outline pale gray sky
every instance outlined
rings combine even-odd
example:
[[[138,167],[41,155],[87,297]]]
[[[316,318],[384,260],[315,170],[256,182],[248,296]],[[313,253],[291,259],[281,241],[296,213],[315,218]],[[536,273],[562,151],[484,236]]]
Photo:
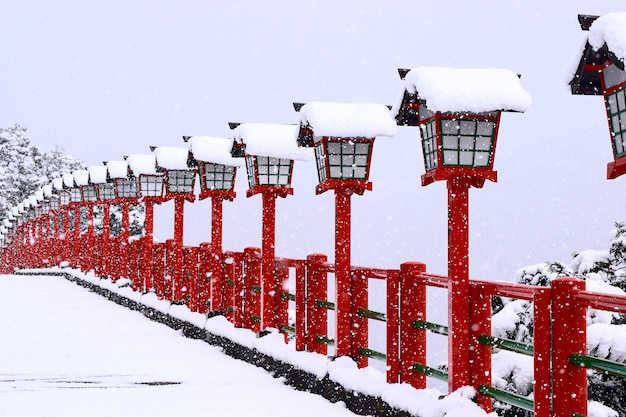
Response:
[[[496,158],[499,181],[470,191],[471,276],[480,278],[512,280],[516,268],[547,260],[569,261],[572,250],[605,249],[614,220],[626,220],[622,199],[626,179],[605,180],[606,163],[611,160],[609,135],[601,97],[572,97],[564,82],[564,70],[580,46],[582,34],[577,21],[577,13],[601,14],[622,9],[619,1],[407,1],[122,1],[0,1],[0,126],[19,123],[27,127],[33,143],[45,149],[56,143],[89,165],[148,150],[149,145],[183,146],[181,135],[229,136],[228,122],[296,123],[298,119],[290,103],[316,100],[394,104],[400,97],[402,87],[395,69],[422,66],[485,67],[507,68],[522,74],[522,85],[532,94],[534,105],[527,114],[503,114]],[[353,198],[353,262],[360,265],[395,267],[407,260],[424,260],[432,272],[445,273],[447,252],[446,191],[444,182],[420,187],[423,164],[416,128],[400,128],[397,138],[376,140],[372,171],[373,191]],[[333,255],[333,195],[314,196],[315,164],[297,164],[294,179],[295,195],[277,202],[277,255],[302,257],[315,251]],[[245,199],[245,174],[239,171],[236,202],[225,204],[225,249],[260,246],[260,197]],[[187,205],[186,242],[191,244],[210,239],[209,201]],[[157,210],[157,238],[171,238],[171,204]]]

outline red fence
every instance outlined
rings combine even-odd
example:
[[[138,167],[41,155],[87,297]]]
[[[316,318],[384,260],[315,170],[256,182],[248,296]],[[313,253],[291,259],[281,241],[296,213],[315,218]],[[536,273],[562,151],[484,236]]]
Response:
[[[259,332],[266,328],[264,321],[270,322],[289,339],[295,339],[295,349],[327,355],[329,346],[342,344],[361,367],[367,366],[369,358],[385,361],[388,383],[406,382],[417,388],[426,388],[426,376],[447,380],[451,377],[445,370],[427,366],[426,332],[447,335],[449,327],[427,321],[427,287],[449,289],[448,277],[427,273],[425,264],[407,261],[396,270],[353,266],[349,297],[329,299],[329,277],[336,269],[324,254],[313,254],[304,259],[275,258],[275,277],[267,282],[263,280],[260,248],[250,247],[241,252],[225,252],[217,259],[211,254],[211,244],[204,243],[196,247],[177,247],[173,240],[151,245],[145,238],[124,239],[93,234],[93,229],[77,234],[76,225],[59,234],[58,226],[35,219],[18,227],[11,244],[2,249],[2,272],[10,273],[16,268],[40,267],[66,265],[108,277],[113,281],[128,279],[132,288],[140,292],[154,291],[158,298],[186,304],[191,311],[203,313],[220,312],[237,327]],[[470,340],[470,350],[448,361],[467,361],[471,384],[476,389],[478,405],[489,412],[494,398],[531,411],[538,416],[569,416],[587,413],[587,392],[586,367],[626,376],[624,365],[586,356],[586,308],[626,313],[626,297],[584,291],[584,281],[572,277],[553,280],[551,288],[499,282],[471,280],[467,305],[450,307],[470,309],[470,322],[466,330]],[[534,302],[534,340],[532,345],[493,337],[491,331],[491,298],[495,296],[529,300]],[[492,351],[494,347],[533,356],[535,388],[532,399],[493,387],[491,371]],[[368,308],[368,288],[371,279],[384,281],[386,290],[385,311],[373,311]],[[386,330],[385,353],[368,347],[369,320],[384,322]],[[335,316],[336,328],[350,328],[347,339],[335,340],[339,332],[329,335],[329,310],[350,312],[343,316]],[[337,301],[350,303],[342,309],[336,309]],[[265,293],[273,295],[271,302],[261,296]],[[289,320],[289,310],[294,310],[293,321]],[[337,287],[335,293],[349,290]],[[296,290],[289,292],[290,281]]]

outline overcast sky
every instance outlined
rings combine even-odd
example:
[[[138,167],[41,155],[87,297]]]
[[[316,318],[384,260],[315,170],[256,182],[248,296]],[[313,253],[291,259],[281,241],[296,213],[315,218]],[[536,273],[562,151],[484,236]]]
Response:
[[[526,114],[503,113],[495,164],[500,180],[470,191],[471,275],[477,278],[512,280],[517,268],[551,259],[569,262],[572,251],[605,248],[615,220],[626,220],[623,198],[626,179],[606,180],[606,163],[612,159],[602,98],[571,96],[564,80],[565,69],[580,48],[583,34],[577,22],[577,13],[598,14],[621,10],[619,1],[381,1],[97,1],[3,1],[0,10],[0,126],[25,125],[33,143],[47,150],[56,143],[89,165],[148,151],[148,145],[183,146],[181,135],[229,136],[228,122],[296,123],[298,118],[290,103],[312,101],[396,103],[403,91],[396,69],[421,66],[490,67],[510,69],[522,75],[522,85],[533,96],[533,106]],[[421,188],[419,177],[424,171],[417,128],[400,128],[397,137],[376,139],[371,176],[374,191],[353,198],[353,262],[360,265],[394,267],[407,260],[424,260],[432,272],[445,273],[447,256],[446,191],[444,182]],[[333,255],[334,200],[331,192],[315,197],[315,164],[297,162],[294,180],[295,195],[277,202],[277,255],[300,257],[316,251]],[[225,204],[225,249],[260,246],[260,197],[245,198],[245,173],[238,174],[237,200]],[[210,239],[209,201],[186,205],[185,243],[193,244]],[[157,210],[156,237],[162,240],[172,237],[170,203]]]

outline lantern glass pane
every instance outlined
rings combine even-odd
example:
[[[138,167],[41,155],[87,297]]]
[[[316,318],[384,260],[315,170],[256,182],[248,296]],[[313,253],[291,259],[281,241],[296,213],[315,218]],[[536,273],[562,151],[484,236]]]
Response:
[[[116,180],[116,190],[118,198],[137,198],[138,194],[137,183],[135,180],[129,179],[122,179],[120,180]]]
[[[195,176],[195,170],[169,170],[167,173],[167,191],[170,193],[180,193],[189,194],[193,193]]]
[[[70,193],[64,191],[59,193],[60,203],[62,206],[66,206],[70,201]]]
[[[318,142],[315,147],[315,156],[317,168],[318,175],[318,179],[320,183],[326,181],[327,177],[326,170],[326,156],[324,152],[324,147],[322,142]]]
[[[256,186],[257,185],[257,181],[255,157],[253,156],[246,156],[245,158],[246,164],[246,168],[248,179],[249,187],[252,188]]]
[[[257,156],[256,158],[258,174],[258,185],[285,186],[290,184],[293,161],[290,159],[262,156]]]
[[[164,175],[140,175],[139,179],[140,183],[141,191],[141,195],[145,197],[161,197],[163,193]]]
[[[43,201],[42,204],[42,213],[45,214],[49,214],[51,205],[49,201]]]
[[[111,200],[115,198],[115,188],[113,184],[111,183],[99,183],[98,186],[98,196],[100,200]]]
[[[82,198],[81,196],[81,192],[80,188],[76,187],[77,188],[72,188],[70,192],[71,194],[71,202],[81,202]]]
[[[58,196],[52,196],[50,200],[50,206],[51,210],[55,211],[59,209],[60,202]]]
[[[328,140],[327,145],[327,149],[329,169],[329,175],[331,179],[355,179],[366,180],[368,175],[369,162],[372,142],[370,141],[364,142],[342,141],[336,140]]]
[[[428,171],[437,167],[438,163],[436,143],[435,131],[434,127],[436,122],[431,121],[424,124],[420,125],[420,129],[422,140],[422,146],[425,166],[425,170]]]
[[[221,164],[211,163],[200,164],[200,174],[202,179],[201,184],[204,190],[231,190],[233,189],[236,167]]]
[[[485,120],[448,119],[441,119],[441,128],[444,133],[442,137],[443,160],[442,164],[450,166],[481,167],[489,167],[491,164],[491,157],[493,150],[493,141],[495,133],[495,121]]]
[[[613,142],[614,157],[616,158],[626,154],[623,141],[626,136],[626,87],[605,95],[605,99],[609,121]]]
[[[89,186],[83,186],[81,187],[82,197],[84,202],[96,202],[97,200],[96,187],[92,185],[87,185]]]
[[[610,89],[626,82],[626,71],[621,70],[613,64],[612,64],[602,70],[602,74],[604,86],[604,89]]]

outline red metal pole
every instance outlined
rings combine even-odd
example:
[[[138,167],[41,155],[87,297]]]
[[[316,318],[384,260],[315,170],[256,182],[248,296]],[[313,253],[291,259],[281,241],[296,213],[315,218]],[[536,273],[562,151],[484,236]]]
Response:
[[[574,365],[569,362],[570,355],[575,354],[586,355],[586,308],[576,302],[575,297],[577,293],[585,289],[585,282],[576,278],[559,278],[551,281],[552,293],[552,386],[553,415],[557,417],[566,416],[571,416],[575,413],[587,416],[587,377],[585,368]]]
[[[224,309],[224,285],[222,265],[222,254],[223,250],[222,246],[223,214],[223,199],[216,196],[211,197],[212,204],[211,219],[211,242],[210,259],[209,263],[211,272],[211,291],[210,306],[212,311],[220,311]]]
[[[335,285],[336,303],[335,307],[336,317],[335,347],[337,356],[350,356],[353,354],[352,349],[352,337],[351,300],[352,296],[351,285],[351,192],[349,188],[337,187],[335,191],[336,212],[335,231]]]
[[[262,280],[262,319],[261,328],[276,328],[275,318],[276,304],[276,290],[274,264],[275,256],[275,206],[276,194],[272,192],[262,192],[262,264],[261,268]]]
[[[470,298],[468,301],[470,308],[471,321],[470,332],[470,372],[471,384],[478,392],[480,385],[491,385],[492,381],[491,372],[491,365],[492,351],[491,346],[482,344],[478,341],[481,335],[491,335],[491,294],[479,284],[470,286]],[[479,393],[477,396],[477,403],[485,412],[490,413],[492,410],[492,398]]]
[[[448,319],[449,323],[448,348],[448,387],[450,392],[470,384],[470,374],[469,331],[470,327],[469,314],[469,234],[468,230],[469,214],[468,196],[469,192],[469,179],[464,177],[453,177],[447,181],[448,195],[448,273],[449,277],[448,292]]]
[[[103,212],[102,235],[102,247],[101,249],[102,257],[100,261],[101,265],[101,274],[104,276],[108,276],[110,272],[109,246],[110,232],[110,203],[103,203]]]
[[[534,375],[535,383],[533,396],[534,398],[534,410],[535,416],[550,416],[552,397],[551,365],[550,367],[551,357],[551,288],[541,288],[535,293],[533,301],[534,303],[533,312],[534,334],[533,338],[534,352]]]
[[[418,262],[406,262],[400,265],[399,290],[399,304],[400,308],[399,327],[400,338],[399,349],[399,374],[400,382],[407,383],[418,389],[426,389],[426,375],[413,371],[413,363],[426,364],[426,331],[414,328],[412,323],[416,320],[426,320],[426,286],[418,279],[418,275],[426,272],[426,264]]]
[[[93,255],[94,249],[95,234],[94,225],[94,208],[93,204],[87,204],[88,212],[86,241],[84,261],[85,264],[82,269],[86,271],[91,270],[94,268],[95,259]]]
[[[154,222],[154,206],[152,201],[145,201],[145,223],[144,221],[145,235],[143,241],[143,258],[141,266],[140,264],[141,272],[141,278],[143,291],[148,291],[154,287],[152,270],[153,260],[153,244]]]
[[[74,241],[73,239],[74,251],[73,266],[80,266],[81,239],[81,229],[80,225],[81,209],[80,205],[76,205],[74,212],[75,213],[74,218]]]
[[[305,282],[303,288],[297,288],[297,296],[300,300],[304,295],[304,300],[306,311],[299,310],[296,306],[296,313],[299,318],[305,316],[306,324],[305,337],[306,351],[327,355],[328,348],[326,344],[319,342],[316,336],[327,336],[328,332],[328,309],[317,306],[317,301],[323,301],[327,300],[328,284],[328,275],[326,265],[328,259],[326,255],[322,254],[312,254],[307,256],[307,273]]]
[[[130,232],[129,205],[128,201],[121,204],[122,209],[121,230],[120,237],[121,243],[120,250],[119,265],[118,278],[128,278],[130,269],[128,264],[129,258],[128,246],[129,242]]]
[[[184,198],[175,198],[174,229],[174,247],[172,271],[173,300],[178,301],[183,300],[182,281],[182,259],[183,239],[184,217]]]

